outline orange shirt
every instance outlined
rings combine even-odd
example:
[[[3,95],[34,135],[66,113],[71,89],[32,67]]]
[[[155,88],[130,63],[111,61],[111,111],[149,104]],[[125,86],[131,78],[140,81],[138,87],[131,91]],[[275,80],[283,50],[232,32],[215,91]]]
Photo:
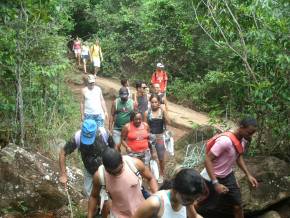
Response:
[[[151,81],[152,84],[154,84],[158,83],[160,86],[160,90],[162,93],[166,92],[166,90],[168,78],[166,71],[160,70],[161,71],[156,71],[156,72],[152,74]]]
[[[127,139],[127,143],[128,147],[130,147],[133,152],[143,152],[143,151],[148,149],[149,146],[148,145],[149,132],[148,131],[145,127],[143,121],[139,127],[135,127],[135,125],[131,121],[129,128]]]

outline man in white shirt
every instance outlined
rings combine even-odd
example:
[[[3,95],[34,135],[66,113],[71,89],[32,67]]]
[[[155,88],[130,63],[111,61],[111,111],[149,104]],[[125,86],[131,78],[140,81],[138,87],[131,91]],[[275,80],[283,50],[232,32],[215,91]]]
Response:
[[[86,119],[92,119],[96,121],[97,125],[98,128],[104,126],[104,119],[109,117],[108,116],[105,101],[103,97],[101,88],[95,85],[96,76],[92,75],[88,75],[87,82],[88,82],[86,87],[82,89],[82,94],[80,109],[81,107],[81,118],[83,122]]]

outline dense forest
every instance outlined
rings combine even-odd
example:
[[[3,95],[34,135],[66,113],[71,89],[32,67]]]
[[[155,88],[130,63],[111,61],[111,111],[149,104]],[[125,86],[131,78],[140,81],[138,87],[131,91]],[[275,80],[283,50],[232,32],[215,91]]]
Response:
[[[19,0],[13,1],[2,0],[0,10],[0,115],[1,119],[0,132],[2,143],[12,141],[27,146],[28,144],[43,145],[52,137],[65,134],[70,126],[79,126],[79,109],[77,103],[72,101],[72,97],[65,83],[65,79],[73,69],[72,63],[68,58],[69,42],[78,35],[82,40],[91,42],[99,38],[104,55],[104,61],[101,75],[112,77],[128,77],[132,81],[139,79],[148,80],[158,61],[164,63],[169,74],[169,98],[196,110],[208,112],[215,119],[225,117],[234,121],[243,116],[252,115],[256,117],[259,123],[259,131],[251,148],[251,154],[271,154],[290,159],[290,133],[289,128],[290,106],[289,72],[290,64],[289,50],[290,46],[290,6],[289,1],[255,0],[248,1],[242,0],[191,0],[187,1],[173,0]]]

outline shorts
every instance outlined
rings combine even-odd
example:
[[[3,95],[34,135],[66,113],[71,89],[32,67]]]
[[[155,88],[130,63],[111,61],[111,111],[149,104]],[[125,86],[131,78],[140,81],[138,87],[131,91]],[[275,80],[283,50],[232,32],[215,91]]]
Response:
[[[88,60],[89,59],[89,55],[82,55],[82,59],[84,60]]]
[[[149,149],[146,150],[142,152],[132,152],[132,151],[128,153],[128,156],[136,158],[140,160],[147,166],[149,166],[149,162],[151,158],[151,154]]]
[[[199,207],[197,212],[204,216],[205,217],[211,217],[211,214],[226,214],[228,215],[233,214],[233,206],[240,205],[242,205],[241,194],[240,190],[237,184],[235,176],[233,172],[232,171],[229,175],[224,178],[218,178],[219,183],[225,185],[229,190],[230,191],[226,194],[218,194],[215,190],[213,185],[209,181],[205,180],[206,183],[209,189],[209,195],[207,199],[202,202],[200,207]]]
[[[81,49],[74,49],[74,53],[77,54],[81,54]]]
[[[100,64],[100,59],[98,58],[93,58],[93,63],[94,67],[100,67],[101,63]]]
[[[119,130],[114,129],[112,133],[113,140],[116,146],[117,145],[121,143],[121,131]]]
[[[97,126],[97,130],[99,127],[104,127],[104,120],[101,114],[85,114],[84,117],[84,119],[92,119],[96,122]]]
[[[154,147],[155,147],[157,153],[158,159],[159,160],[164,160],[165,150],[166,150],[165,148],[163,134],[150,134],[150,144]]]

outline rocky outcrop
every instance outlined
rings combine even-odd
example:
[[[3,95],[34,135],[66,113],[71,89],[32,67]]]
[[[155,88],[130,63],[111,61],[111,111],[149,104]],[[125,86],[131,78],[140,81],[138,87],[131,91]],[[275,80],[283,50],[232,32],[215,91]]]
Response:
[[[30,211],[37,211],[38,209],[45,210],[53,210],[61,208],[68,203],[67,195],[62,186],[58,181],[59,173],[58,162],[47,158],[39,153],[29,152],[21,148],[11,144],[0,150],[0,164],[1,168],[0,175],[0,197],[1,195],[0,204],[0,208],[12,208]],[[81,171],[76,169],[74,170],[68,169],[68,173],[70,178],[68,186],[71,199],[76,202],[83,198],[82,191],[83,176]]]
[[[255,188],[250,187],[246,178],[240,169],[236,169],[236,176],[241,188],[242,198],[243,202],[243,206],[246,212],[253,212],[257,211],[264,210],[270,206],[290,197],[290,164],[286,163],[286,162],[275,157],[259,157],[249,158],[245,160],[249,170],[255,176],[259,183],[259,187],[255,189]]]

